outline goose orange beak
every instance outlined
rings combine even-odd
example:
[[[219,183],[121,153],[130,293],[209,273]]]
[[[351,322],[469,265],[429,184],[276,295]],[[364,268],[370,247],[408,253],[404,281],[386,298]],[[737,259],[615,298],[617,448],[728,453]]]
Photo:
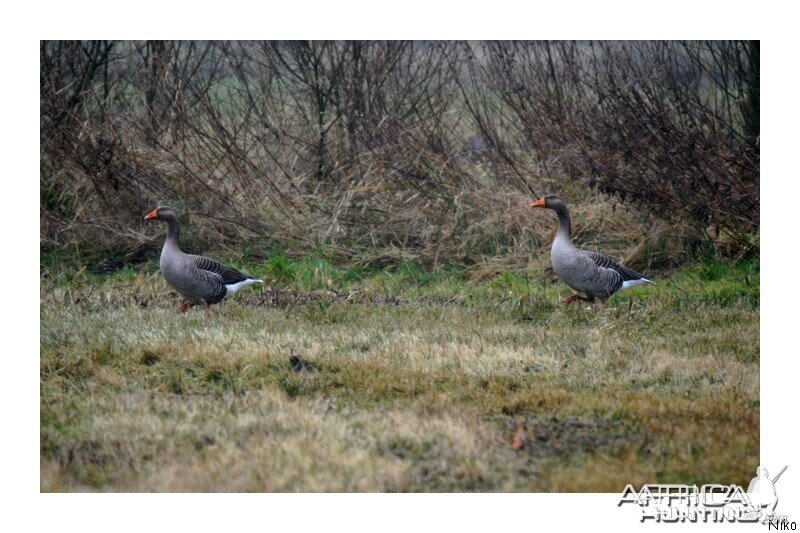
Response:
[[[154,210],[147,214],[144,218],[145,221],[150,220],[156,219],[158,218],[158,214],[157,209],[154,209]]]
[[[530,204],[530,207],[546,207],[544,198],[542,198],[538,200],[537,201]]]

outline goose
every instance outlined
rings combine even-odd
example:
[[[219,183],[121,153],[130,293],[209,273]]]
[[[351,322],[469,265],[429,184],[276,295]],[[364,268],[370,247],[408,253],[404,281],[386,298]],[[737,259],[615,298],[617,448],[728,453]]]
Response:
[[[530,207],[551,209],[557,213],[559,225],[551,250],[551,263],[556,274],[570,287],[577,292],[585,293],[585,297],[575,294],[571,295],[564,299],[564,303],[568,305],[580,300],[593,303],[597,297],[605,307],[609,297],[615,293],[638,285],[655,283],[636,271],[622,266],[611,258],[602,254],[577,248],[571,241],[571,222],[567,206],[563,199],[557,195],[547,195],[530,204]]]
[[[203,304],[207,309],[211,304],[215,304],[233,295],[243,287],[264,281],[254,278],[206,257],[187,254],[181,251],[178,244],[179,228],[177,211],[173,207],[159,206],[144,217],[145,221],[157,220],[167,223],[168,233],[160,257],[160,269],[167,282],[185,298],[178,308],[178,313],[184,313],[194,306]]]

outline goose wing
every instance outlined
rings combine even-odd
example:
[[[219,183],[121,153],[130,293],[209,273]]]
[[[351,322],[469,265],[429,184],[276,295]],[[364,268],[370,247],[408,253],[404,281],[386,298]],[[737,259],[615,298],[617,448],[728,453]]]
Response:
[[[189,256],[193,266],[199,270],[207,272],[219,278],[222,284],[226,285],[241,282],[252,278],[235,269],[226,266],[221,263],[203,256]]]
[[[597,267],[613,270],[620,275],[622,282],[628,281],[645,280],[647,279],[641,274],[631,269],[622,266],[617,262],[611,258],[603,254],[589,251],[584,251],[585,255],[590,258]]]

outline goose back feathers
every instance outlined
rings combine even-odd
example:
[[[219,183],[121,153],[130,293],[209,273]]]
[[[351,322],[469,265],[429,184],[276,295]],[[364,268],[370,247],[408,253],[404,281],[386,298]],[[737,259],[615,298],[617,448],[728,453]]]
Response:
[[[576,291],[584,293],[591,299],[597,298],[604,301],[615,293],[633,286],[652,282],[636,271],[622,266],[611,258],[603,254],[579,249],[571,242],[571,222],[565,202],[558,195],[549,195],[530,205],[534,207],[542,207],[554,210],[558,217],[559,225],[551,251],[551,260],[554,271],[566,284]]]
[[[216,261],[202,256],[187,254],[181,251],[178,244],[179,228],[177,213],[172,207],[161,206],[145,216],[145,220],[157,220],[165,222],[169,228],[160,258],[160,269],[168,284],[185,297],[189,306],[215,304],[234,294],[241,288],[248,285],[263,282]],[[182,306],[182,310],[189,308]]]

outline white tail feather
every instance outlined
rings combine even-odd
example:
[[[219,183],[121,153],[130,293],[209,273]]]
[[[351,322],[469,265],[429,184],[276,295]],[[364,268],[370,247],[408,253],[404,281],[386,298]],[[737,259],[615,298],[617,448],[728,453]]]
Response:
[[[258,279],[247,279],[240,282],[230,284],[226,284],[227,293],[226,294],[226,298],[234,295],[237,291],[243,287],[253,284],[258,283],[263,283],[263,281]]]
[[[652,284],[655,282],[645,278],[639,278],[641,279],[633,280],[623,281],[620,291],[622,291],[635,286],[649,283]]]

